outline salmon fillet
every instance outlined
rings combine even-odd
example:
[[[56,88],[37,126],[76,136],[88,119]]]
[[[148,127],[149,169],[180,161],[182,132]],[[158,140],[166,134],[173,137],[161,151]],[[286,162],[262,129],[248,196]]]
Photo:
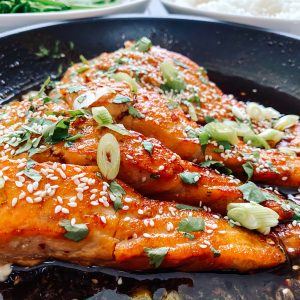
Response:
[[[25,160],[10,160],[1,163],[1,176],[6,179],[0,197],[0,241],[1,263],[13,263],[32,265],[49,258],[61,259],[87,265],[93,264],[114,267],[126,270],[144,270],[153,268],[159,257],[162,261],[160,267],[189,271],[234,269],[242,272],[260,268],[267,268],[279,265],[285,261],[285,256],[279,246],[277,241],[231,225],[219,216],[200,210],[181,209],[175,204],[147,199],[139,195],[126,185],[119,181],[114,182],[123,193],[118,198],[116,189],[112,189],[112,183],[107,183],[97,176],[98,168],[52,163],[31,164],[30,171],[39,175],[39,181],[33,181],[24,170]],[[192,232],[184,232],[180,224],[189,220],[202,221],[204,227]],[[66,235],[72,230],[64,228],[61,220],[76,228],[81,225],[80,241],[73,240],[79,237]]]

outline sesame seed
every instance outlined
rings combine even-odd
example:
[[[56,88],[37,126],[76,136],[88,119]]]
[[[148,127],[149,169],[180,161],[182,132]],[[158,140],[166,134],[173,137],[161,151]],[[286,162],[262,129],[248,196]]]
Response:
[[[61,212],[65,214],[69,214],[69,209],[63,207],[61,210]]]
[[[11,202],[12,207],[13,207],[17,204],[18,200],[16,197],[12,199],[12,204]]]
[[[105,225],[107,221],[105,216],[100,216],[101,221],[102,221]]]
[[[143,233],[143,236],[147,238],[150,238],[151,236],[151,235],[147,233]]]
[[[61,212],[62,208],[62,206],[61,205],[57,205],[55,208],[54,213],[56,214],[60,212]]]

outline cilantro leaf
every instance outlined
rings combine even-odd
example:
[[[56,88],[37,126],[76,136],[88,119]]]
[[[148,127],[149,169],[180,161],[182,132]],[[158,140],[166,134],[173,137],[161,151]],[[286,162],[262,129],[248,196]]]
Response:
[[[210,246],[210,248],[215,258],[216,257],[217,257],[221,256],[221,253],[212,246]]]
[[[112,102],[117,104],[121,104],[125,103],[132,102],[132,99],[126,96],[118,95],[117,95]]]
[[[121,209],[122,209],[123,205],[121,200],[123,195],[127,194],[126,193],[124,189],[115,181],[112,181],[109,187],[109,189],[111,193],[111,195],[110,195],[112,199],[111,199],[114,203],[114,209],[117,211]]]
[[[72,85],[67,88],[67,91],[70,93],[75,93],[81,91],[84,87],[82,85],[78,84],[76,85]]]
[[[70,124],[70,119],[63,119],[54,124],[49,126],[44,133],[43,136],[44,137],[46,142],[51,143],[56,143],[64,140],[68,138],[69,136],[68,132]]]
[[[62,220],[59,222],[59,226],[63,227],[66,231],[66,232],[64,235],[64,237],[73,241],[78,242],[85,238],[88,235],[89,231],[89,230],[86,224],[74,224],[73,226],[69,220]]]
[[[182,204],[176,204],[176,208],[180,210],[201,210],[201,209],[200,207],[196,207]]]
[[[212,122],[216,122],[217,121],[213,118],[209,116],[205,116],[206,125],[207,124]]]
[[[199,217],[195,217],[189,216],[188,219],[184,219],[178,223],[178,231],[187,233],[199,231],[204,231],[205,227],[205,223],[203,218]]]
[[[179,175],[182,181],[187,184],[195,184],[199,181],[200,177],[200,173],[194,172],[190,172],[186,171],[179,174]]]
[[[151,155],[152,155],[153,148],[153,144],[150,142],[146,140],[142,142],[142,144],[145,150]]]
[[[162,247],[160,248],[144,248],[144,252],[146,253],[149,258],[149,260],[150,264],[155,266],[155,268],[159,267],[163,261],[169,250],[169,247]]]
[[[32,169],[37,163],[37,162],[29,158],[26,164],[26,167],[24,171],[24,175],[33,180],[39,182],[42,178],[42,177],[39,172],[33,169]]]
[[[253,174],[253,166],[251,162],[247,162],[242,165],[242,166],[244,170],[248,177],[248,181],[249,180],[252,178]]]
[[[232,170],[224,166],[225,165],[221,162],[212,160],[208,160],[199,164],[201,165],[199,166],[205,167],[209,167],[217,170],[221,173],[225,174],[226,175],[230,175],[232,174]]]
[[[145,117],[145,115],[135,108],[136,107],[130,105],[128,109],[129,114],[135,118],[140,118],[140,119]]]
[[[243,194],[243,198],[248,201],[252,201],[259,204],[260,203],[266,201],[266,196],[263,192],[257,185],[250,181],[246,183],[238,187],[238,188]]]

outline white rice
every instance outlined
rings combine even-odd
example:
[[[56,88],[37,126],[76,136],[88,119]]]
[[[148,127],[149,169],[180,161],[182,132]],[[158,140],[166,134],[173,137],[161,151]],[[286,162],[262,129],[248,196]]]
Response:
[[[262,17],[266,17],[283,19],[296,20],[300,20],[300,0],[173,0],[173,2],[180,5],[185,4],[188,6],[199,9],[211,12],[239,15],[247,16]]]

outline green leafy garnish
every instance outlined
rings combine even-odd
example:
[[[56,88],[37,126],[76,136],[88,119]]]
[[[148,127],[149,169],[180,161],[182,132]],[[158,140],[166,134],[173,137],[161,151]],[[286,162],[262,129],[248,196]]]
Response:
[[[263,192],[257,185],[250,181],[246,183],[238,187],[238,188],[243,194],[243,196],[245,200],[254,202],[259,204],[260,203],[266,201],[266,196]]]
[[[216,122],[217,121],[213,118],[209,116],[205,116],[205,120],[206,124],[208,124],[212,122]]]
[[[248,181],[249,180],[252,178],[253,174],[253,166],[251,162],[247,162],[242,165],[242,166],[244,170],[248,177]]]
[[[132,99],[126,96],[118,95],[117,95],[112,102],[117,104],[121,104],[125,103],[132,102]]]
[[[217,257],[221,256],[221,253],[212,246],[210,246],[210,248],[215,258],[216,257]]]
[[[226,175],[230,175],[232,174],[232,170],[226,167],[225,166],[222,162],[212,160],[208,160],[199,164],[201,165],[199,166],[205,167],[209,167],[217,170],[221,173]]]
[[[169,247],[163,247],[159,248],[144,248],[144,252],[146,253],[149,258],[149,260],[150,264],[155,266],[155,268],[158,268],[161,264],[163,261],[169,250]]]
[[[75,93],[81,91],[84,87],[82,85],[78,84],[74,85],[72,85],[67,88],[67,91],[70,93]]]
[[[201,209],[200,207],[196,207],[182,204],[176,204],[176,208],[180,210],[201,210]]]
[[[89,61],[81,54],[79,57],[82,63],[85,64],[89,64]]]
[[[133,48],[141,52],[146,52],[151,48],[152,44],[151,40],[146,37],[143,37],[137,41],[134,45]]]
[[[145,150],[151,155],[152,155],[153,148],[153,144],[150,142],[146,140],[142,142],[142,144]]]
[[[182,181],[187,184],[195,184],[199,181],[200,177],[200,173],[194,172],[190,172],[186,171],[179,174],[179,175]]]
[[[123,195],[127,194],[126,193],[124,189],[115,181],[112,181],[110,184],[109,189],[111,193],[111,199],[114,203],[114,209],[117,211],[121,209],[122,209],[123,205],[121,200]]]
[[[38,171],[32,169],[37,163],[37,162],[29,158],[26,164],[26,167],[24,171],[24,175],[33,180],[39,182],[42,178],[42,177]]]
[[[205,227],[205,223],[203,218],[199,217],[194,217],[190,216],[186,219],[184,219],[178,223],[178,230],[179,232],[192,233],[190,232],[204,231]]]
[[[128,108],[128,111],[131,116],[135,118],[140,118],[140,119],[145,117],[145,115],[143,114],[133,106],[130,105]]]
[[[200,106],[201,103],[200,98],[199,96],[195,95],[191,97],[187,100],[192,103],[196,103],[197,106]]]
[[[46,142],[51,143],[56,143],[67,139],[69,136],[68,132],[70,124],[70,119],[63,119],[55,123],[47,128],[43,135],[43,138],[44,136]]]
[[[64,235],[64,237],[73,241],[78,242],[82,240],[88,235],[89,231],[89,230],[86,224],[74,224],[73,226],[69,220],[62,220],[59,222],[59,226],[63,227],[66,231],[66,232]]]

